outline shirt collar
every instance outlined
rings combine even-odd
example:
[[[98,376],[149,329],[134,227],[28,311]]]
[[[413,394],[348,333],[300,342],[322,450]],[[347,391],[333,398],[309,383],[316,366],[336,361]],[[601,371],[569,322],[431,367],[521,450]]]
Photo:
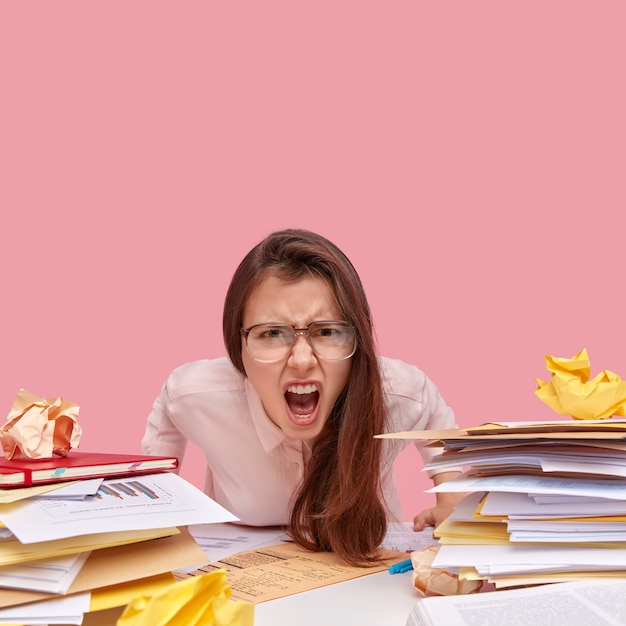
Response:
[[[245,382],[245,391],[249,408],[253,423],[264,450],[268,453],[285,441],[286,437],[283,431],[271,421],[262,404],[260,398],[246,377]]]

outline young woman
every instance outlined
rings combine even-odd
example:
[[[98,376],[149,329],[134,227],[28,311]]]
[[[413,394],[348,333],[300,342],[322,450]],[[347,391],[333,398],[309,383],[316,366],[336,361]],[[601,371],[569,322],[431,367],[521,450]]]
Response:
[[[187,440],[200,447],[207,460],[205,492],[249,526],[285,526],[295,542],[310,550],[335,552],[349,564],[366,565],[377,561],[377,548],[385,536],[387,520],[403,520],[393,472],[394,459],[410,441],[395,439],[374,439],[375,434],[398,431],[456,428],[453,414],[433,384],[417,367],[377,355],[369,306],[359,276],[349,259],[330,240],[305,230],[285,230],[270,234],[247,254],[235,272],[227,292],[223,314],[223,334],[228,357],[185,364],[171,372],[153,406],[142,443],[145,454],[176,455],[182,462]],[[460,498],[459,494],[437,494],[436,506],[421,512],[414,519],[415,530],[442,522]],[[455,470],[431,476],[436,485],[458,474]],[[434,453],[419,449],[426,460]]]

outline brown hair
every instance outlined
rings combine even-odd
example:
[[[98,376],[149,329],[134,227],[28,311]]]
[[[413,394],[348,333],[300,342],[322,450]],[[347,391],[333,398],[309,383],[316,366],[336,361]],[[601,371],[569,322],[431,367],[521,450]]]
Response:
[[[324,237],[306,230],[289,229],[272,233],[251,250],[241,262],[234,274],[226,295],[223,316],[223,335],[229,357],[235,367],[245,375],[241,352],[240,332],[245,305],[253,290],[270,275],[290,282],[310,274],[324,279],[331,287],[344,319],[352,323],[356,331],[357,345],[348,382],[339,397],[328,421],[316,442],[300,488],[294,497],[288,532],[295,542],[310,550],[334,552],[351,565],[367,565],[377,561],[377,549],[386,534],[387,520],[380,489],[381,441],[373,436],[385,431],[386,415],[370,310],[361,281],[353,265],[340,249]]]

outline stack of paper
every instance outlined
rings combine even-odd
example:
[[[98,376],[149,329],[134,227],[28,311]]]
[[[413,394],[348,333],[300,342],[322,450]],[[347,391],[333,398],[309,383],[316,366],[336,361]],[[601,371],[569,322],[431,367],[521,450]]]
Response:
[[[441,547],[433,563],[434,567],[461,568],[461,576],[489,581],[499,588],[523,585],[566,581],[583,578],[610,578],[626,576],[626,420],[613,419],[607,420],[564,420],[552,422],[522,422],[490,424],[471,429],[390,434],[383,437],[427,439],[431,446],[443,446],[443,451],[425,465],[424,470],[457,468],[463,472],[460,477],[428,490],[432,492],[459,492],[468,494],[451,515],[435,531]]]
[[[0,489],[0,542],[0,622],[42,623],[25,620],[24,615],[46,615],[50,623],[81,623],[86,604],[90,611],[125,605],[142,592],[152,592],[174,582],[174,570],[203,565],[207,559],[202,549],[186,529],[187,525],[237,521],[234,516],[179,476],[169,471],[153,474],[80,480],[76,482],[16,489]]]

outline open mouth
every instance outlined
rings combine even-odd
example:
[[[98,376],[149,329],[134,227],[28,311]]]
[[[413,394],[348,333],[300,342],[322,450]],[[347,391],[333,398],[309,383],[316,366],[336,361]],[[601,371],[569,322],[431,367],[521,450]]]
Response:
[[[315,385],[310,384],[308,385],[290,385],[285,395],[286,402],[292,415],[297,418],[304,419],[310,417],[316,410],[319,400],[319,392]]]

